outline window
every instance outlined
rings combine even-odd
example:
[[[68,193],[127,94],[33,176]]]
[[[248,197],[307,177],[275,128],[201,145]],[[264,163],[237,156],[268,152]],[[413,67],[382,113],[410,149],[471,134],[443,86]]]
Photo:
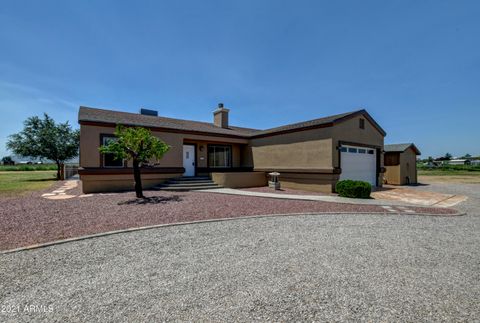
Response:
[[[357,153],[357,149],[355,148],[348,148],[348,152],[351,153]]]
[[[231,146],[221,145],[208,145],[208,166],[212,168],[224,168],[231,167],[231,158],[232,160]]]
[[[368,150],[368,154],[374,154],[374,150],[370,149]]]
[[[123,167],[123,160],[114,158],[114,154],[108,153],[106,154],[102,154],[103,166],[106,167]],[[108,145],[110,142],[118,140],[114,137],[108,136],[104,136],[102,139],[102,145]]]
[[[384,156],[384,165],[387,166],[395,166],[400,164],[399,153],[386,153]]]
[[[365,119],[361,118],[359,120],[359,128],[361,129],[365,129]]]
[[[347,148],[345,147],[341,147],[340,150],[342,152],[347,152]]]
[[[358,153],[365,154],[366,153],[366,149],[358,149]]]

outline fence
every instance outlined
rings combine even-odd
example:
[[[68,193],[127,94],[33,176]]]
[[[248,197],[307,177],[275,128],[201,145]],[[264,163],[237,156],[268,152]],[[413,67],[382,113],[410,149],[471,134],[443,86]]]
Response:
[[[78,170],[79,166],[75,164],[64,164],[63,167],[63,174],[62,179],[69,179],[73,177],[78,174]]]

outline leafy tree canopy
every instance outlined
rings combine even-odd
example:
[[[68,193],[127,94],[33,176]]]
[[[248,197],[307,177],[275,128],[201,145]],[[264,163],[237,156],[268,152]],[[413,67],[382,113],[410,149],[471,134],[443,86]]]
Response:
[[[54,161],[57,165],[57,178],[60,178],[60,164],[78,155],[79,147],[79,131],[72,129],[68,122],[58,124],[50,117],[45,113],[43,119],[37,116],[31,117],[24,121],[24,129],[20,132],[9,136],[7,143],[7,148],[12,151],[17,155],[24,157],[35,157],[48,159]]]

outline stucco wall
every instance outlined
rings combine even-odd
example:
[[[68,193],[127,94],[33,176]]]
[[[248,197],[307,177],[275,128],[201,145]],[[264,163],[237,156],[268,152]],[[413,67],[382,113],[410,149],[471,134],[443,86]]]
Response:
[[[331,128],[316,129],[276,135],[260,138],[252,139],[250,143],[255,169],[266,169],[270,170],[283,169],[332,169],[332,151]]]
[[[117,174],[119,175],[110,174],[108,175],[82,175],[81,178],[82,191],[86,194],[90,193],[107,192],[117,191],[134,190],[134,181],[133,174]],[[144,189],[150,188],[164,182],[170,178],[180,176],[183,174],[142,174],[142,185]]]
[[[246,144],[249,142],[245,139],[231,138],[200,135],[175,133],[152,131],[153,135],[159,138],[172,147],[163,157],[160,162],[161,167],[183,167],[183,142],[202,142],[206,145],[207,143],[225,143],[233,145],[232,154],[234,167],[239,167],[241,162],[240,147],[238,144]],[[100,162],[100,154],[98,150],[100,143],[100,138],[101,134],[114,134],[115,127],[107,127],[87,125],[80,125],[80,167],[101,167]],[[206,146],[203,152],[199,152],[199,146],[197,146],[197,154],[202,153],[203,160],[198,159],[199,165],[206,165],[198,167],[206,167],[207,160],[206,156],[207,152]]]
[[[333,127],[333,147],[332,145],[333,163],[334,167],[340,167],[339,160],[339,154],[337,148],[340,142],[342,141],[367,145],[377,146],[383,149],[384,143],[384,137],[366,118],[359,116],[340,123]],[[359,124],[359,119],[361,118],[365,119],[365,129],[360,129]],[[383,166],[383,156],[381,159],[381,166]]]
[[[230,172],[226,173],[211,173],[212,180],[219,185],[224,187],[231,188],[258,187],[261,186],[266,186],[267,182],[266,174],[263,172]]]

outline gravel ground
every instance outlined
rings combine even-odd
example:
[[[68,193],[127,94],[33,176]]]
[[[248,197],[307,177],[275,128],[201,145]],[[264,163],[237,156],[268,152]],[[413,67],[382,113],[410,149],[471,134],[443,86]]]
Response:
[[[363,215],[316,215],[249,219],[169,227],[103,237],[0,256],[0,306],[19,308],[19,313],[0,313],[0,322],[95,322],[213,321],[478,321],[480,317],[480,236],[478,230],[480,217],[478,213],[461,217],[446,217]],[[25,312],[25,304],[46,309],[47,313]]]
[[[240,190],[242,190],[255,192],[270,193],[280,194],[301,195],[305,195],[326,196],[337,196],[337,194],[333,194],[333,193],[329,194],[325,193],[308,191],[304,191],[295,189],[286,188],[282,188],[279,190],[273,190],[272,188],[266,187],[254,187],[252,188],[245,188]]]
[[[100,194],[63,200],[50,200],[40,197],[41,192],[22,197],[2,199],[0,211],[0,251],[33,244],[97,233],[134,227],[209,219],[269,214],[332,212],[351,212],[388,213],[385,209],[375,205],[363,205],[310,201],[290,200],[194,192],[168,192],[146,191],[147,200],[139,202],[135,199],[133,192],[110,194]],[[451,214],[457,211],[449,209],[408,207],[414,211],[420,213]],[[80,187],[66,193],[80,196]]]

